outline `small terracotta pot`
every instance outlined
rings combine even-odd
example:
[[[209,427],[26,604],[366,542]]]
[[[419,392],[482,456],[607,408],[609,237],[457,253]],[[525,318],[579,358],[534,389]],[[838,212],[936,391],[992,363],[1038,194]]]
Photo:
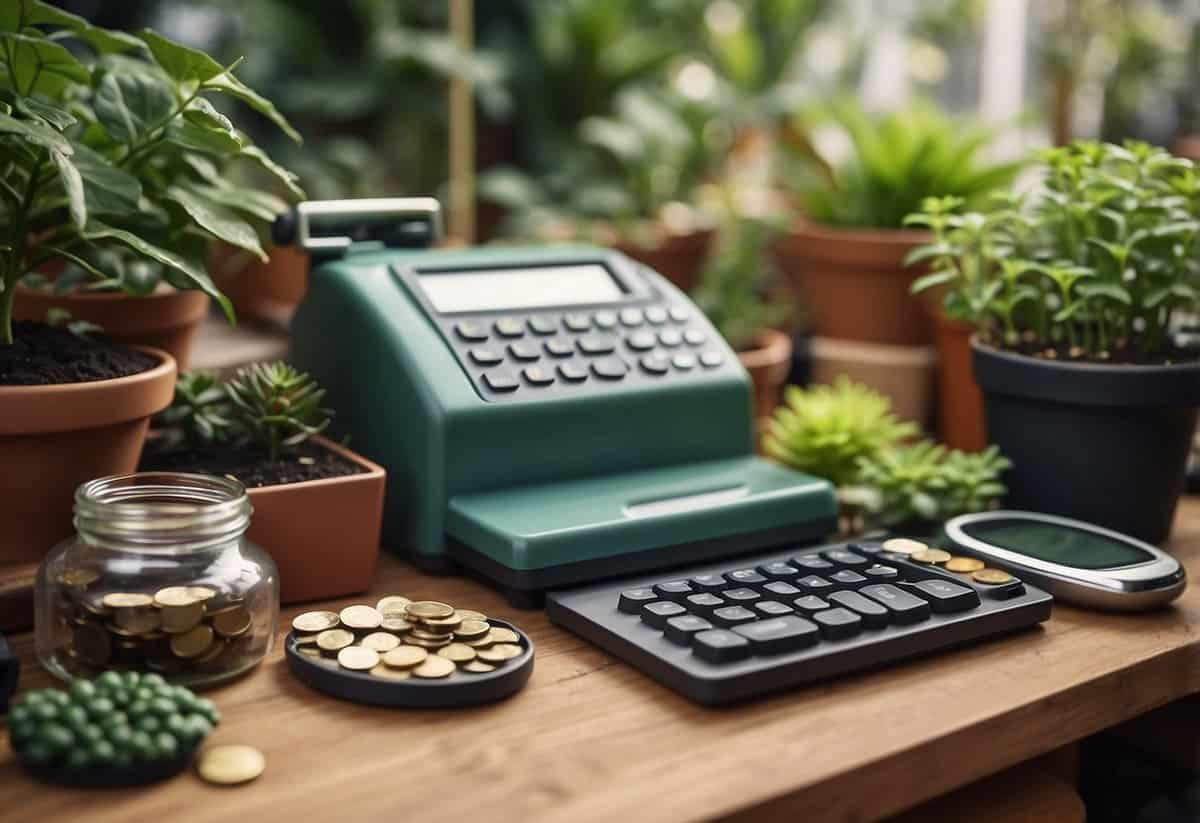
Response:
[[[706,229],[682,235],[670,235],[658,246],[649,248],[625,241],[619,241],[612,247],[647,266],[665,277],[685,292],[690,292],[698,283],[709,252],[709,248],[714,236],[714,231]]]
[[[309,259],[307,255],[290,246],[273,246],[268,248],[269,260],[264,263],[243,250],[218,242],[211,247],[210,268],[215,283],[231,300],[239,317],[276,323],[286,322],[306,293]]]
[[[210,298],[202,292],[193,290],[179,290],[166,286],[145,297],[134,297],[118,292],[72,292],[61,295],[18,287],[14,308],[14,319],[44,321],[50,308],[62,308],[70,313],[72,320],[86,321],[100,326],[108,339],[124,344],[147,346],[163,350],[171,355],[180,369],[188,367],[193,342],[201,323],[209,310]]]
[[[254,511],[248,534],[250,539],[268,551],[279,568],[282,603],[290,603],[331,598],[363,591],[369,587],[378,562],[386,474],[382,467],[324,438],[315,438],[312,442],[360,466],[365,471],[353,475],[247,489]]]
[[[938,359],[937,382],[938,404],[938,424],[940,440],[952,448],[974,452],[981,451],[988,445],[982,394],[973,376],[970,339],[975,329],[969,324],[947,317],[941,310],[933,312],[935,341]]]
[[[811,340],[812,370],[812,383],[830,384],[843,375],[888,397],[894,412],[900,419],[913,421],[924,427],[930,418],[933,404],[933,387],[936,356],[932,346],[899,346],[816,337]]]
[[[753,385],[754,413],[760,429],[779,403],[781,390],[790,370],[793,349],[791,339],[784,333],[774,329],[763,329],[755,336],[756,348],[738,352],[738,358],[749,374]]]
[[[140,346],[161,361],[148,371],[116,379],[42,386],[0,386],[0,518],[0,564],[38,562],[54,544],[72,534],[73,495],[79,484],[98,477],[135,472],[151,416],[170,405],[178,367],[167,352]]]
[[[901,229],[862,230],[833,228],[802,220],[774,243],[773,252],[778,266],[794,285],[808,313],[812,330],[817,335],[838,339],[898,345],[920,345],[930,342],[930,329],[917,301],[908,291],[913,280],[924,272],[921,266],[906,268],[902,263],[911,249],[929,242],[930,235],[924,231]]]

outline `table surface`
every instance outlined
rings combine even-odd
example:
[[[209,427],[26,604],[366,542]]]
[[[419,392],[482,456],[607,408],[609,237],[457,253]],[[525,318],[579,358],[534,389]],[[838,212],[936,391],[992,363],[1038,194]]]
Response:
[[[527,688],[502,704],[457,711],[388,710],[340,702],[311,691],[291,676],[279,648],[250,676],[209,692],[224,715],[210,741],[248,743],[265,752],[268,770],[254,783],[234,789],[211,788],[190,774],[153,787],[96,794],[47,787],[27,779],[5,742],[0,744],[0,819],[156,820],[381,819],[388,813],[410,813],[425,822],[475,819],[588,821],[704,819],[748,811],[807,820],[869,820],[903,809],[1200,689],[1200,586],[1192,586],[1171,609],[1143,615],[1105,615],[1059,606],[1043,627],[960,650],[830,682],[734,708],[714,710],[695,706],[611,657],[548,623],[541,612],[514,610],[497,594],[470,580],[428,577],[385,557],[371,594],[335,601],[333,608],[391,593],[446,601],[514,621],[533,637],[537,650],[535,671]],[[1200,575],[1200,499],[1183,501],[1170,547],[1194,575]],[[22,658],[26,688],[51,682],[33,660],[30,635],[10,638]],[[304,608],[287,608],[281,625]]]

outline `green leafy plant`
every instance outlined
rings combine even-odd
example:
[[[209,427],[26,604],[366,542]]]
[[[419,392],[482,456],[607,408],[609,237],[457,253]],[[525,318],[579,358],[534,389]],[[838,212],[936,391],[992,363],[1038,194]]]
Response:
[[[855,103],[843,102],[832,107],[832,122],[841,129],[850,146],[850,155],[843,161],[810,153],[808,143],[798,150],[789,142],[780,156],[782,177],[797,196],[805,213],[815,221],[837,226],[872,228],[900,228],[906,217],[930,196],[957,196],[971,203],[980,201],[986,194],[1011,183],[1021,166],[1016,163],[985,163],[979,155],[991,138],[990,130],[970,127],[924,103],[876,117],[869,116]],[[797,116],[806,121],[800,131],[811,131],[820,124],[820,118],[808,113]]]
[[[861,459],[874,457],[916,433],[916,425],[899,421],[892,412],[889,398],[842,376],[831,385],[812,386],[806,390],[791,386],[785,390],[784,403],[775,411],[763,444],[768,455],[798,470],[828,479],[837,487],[849,486],[857,481]]]
[[[1197,259],[1200,230],[1200,179],[1191,163],[1143,143],[1129,142],[1124,147],[1092,141],[1081,141],[1040,153],[1044,184],[1030,199],[1003,197],[989,210],[965,212],[961,199],[931,198],[905,223],[930,228],[935,239],[912,253],[908,262],[930,261],[930,273],[913,283],[914,292],[938,287],[947,289],[946,313],[975,325],[985,343],[1045,356],[1105,360],[1116,357],[1162,360],[1173,355],[1171,331],[1179,317],[1200,309],[1200,264]]]
[[[311,376],[282,361],[257,363],[239,369],[225,388],[236,425],[247,439],[265,451],[270,461],[276,461],[285,450],[294,448],[323,431],[331,421],[334,412],[319,405],[325,393]]]
[[[211,101],[222,97],[235,99],[258,111],[295,140],[300,138],[274,106],[233,75],[240,60],[224,66],[202,52],[182,46],[148,29],[134,36],[93,26],[83,19],[37,0],[14,0],[0,8],[0,197],[0,343],[12,343],[11,309],[18,280],[57,259],[67,261],[98,280],[98,285],[141,293],[159,276],[177,288],[201,289],[217,300],[232,323],[232,307],[205,272],[208,240],[215,237],[265,258],[253,221],[269,221],[282,205],[274,195],[228,182],[227,167],[235,161],[254,165],[295,197],[303,196],[292,175],[254,144]],[[139,272],[117,271],[98,256],[103,249],[122,249],[109,263],[135,258],[148,263]]]
[[[238,433],[237,421],[232,417],[232,407],[225,389],[213,373],[198,370],[182,373],[178,377],[171,405],[158,416],[156,423],[163,433],[165,448],[190,447],[207,447],[231,442]]]

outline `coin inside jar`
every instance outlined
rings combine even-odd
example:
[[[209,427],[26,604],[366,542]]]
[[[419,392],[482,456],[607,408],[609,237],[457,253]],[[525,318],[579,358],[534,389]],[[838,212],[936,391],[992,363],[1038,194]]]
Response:
[[[322,632],[317,635],[317,644],[323,651],[330,652],[338,651],[351,645],[354,641],[354,636],[350,631],[343,629],[331,629]]]
[[[454,615],[455,609],[447,604],[435,601],[418,601],[409,604],[406,608],[406,613],[409,618],[415,618],[423,620],[443,620]]]
[[[151,607],[154,602],[152,597],[143,593],[133,593],[111,592],[103,596],[101,600],[102,605],[110,609],[126,609]]]
[[[190,594],[187,586],[170,586],[158,590],[153,597],[155,605],[162,607],[175,606],[189,606],[203,602],[203,598]]]
[[[983,569],[985,565],[980,559],[961,556],[954,556],[944,564],[944,568],[949,571],[957,573],[969,573]]]
[[[204,607],[202,601],[195,600],[187,604],[162,606],[159,610],[159,617],[162,630],[166,632],[174,634],[186,632],[195,627],[204,617]]]
[[[234,605],[212,614],[212,625],[215,632],[219,635],[226,638],[234,638],[242,635],[249,630],[252,620],[249,611],[241,605]]]
[[[202,601],[206,601],[216,596],[217,592],[212,588],[205,586],[194,585],[185,587],[188,594],[193,598]]]
[[[380,664],[379,653],[372,649],[361,646],[348,646],[338,651],[338,664],[345,668],[356,671],[367,671]]]
[[[425,649],[405,644],[385,653],[382,658],[382,662],[387,666],[395,668],[412,668],[424,662],[429,655]]]
[[[87,569],[67,569],[60,574],[58,581],[61,585],[82,588],[87,586],[99,579],[99,574],[93,570]]]
[[[209,648],[213,641],[214,635],[212,628],[207,625],[200,625],[185,633],[171,636],[170,645],[172,653],[178,657],[187,659],[199,657]]]
[[[319,632],[338,627],[340,621],[338,613],[327,611],[309,611],[296,616],[292,622],[293,629],[298,632],[309,633]]]
[[[428,658],[411,671],[415,677],[429,679],[438,679],[450,676],[455,671],[456,665],[450,660],[435,655]]]
[[[355,605],[344,608],[339,615],[342,624],[348,628],[362,631],[375,629],[379,627],[383,618],[379,611],[372,607],[363,605]]]
[[[375,632],[365,636],[361,642],[361,646],[372,649],[381,654],[385,653],[394,649],[400,645],[400,639],[393,634],[385,632]]]

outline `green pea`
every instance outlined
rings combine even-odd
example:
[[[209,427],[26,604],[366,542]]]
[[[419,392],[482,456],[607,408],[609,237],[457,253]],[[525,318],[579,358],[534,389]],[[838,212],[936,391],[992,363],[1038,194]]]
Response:
[[[151,701],[158,696],[156,689],[142,685],[131,693],[134,700],[147,702]]]
[[[152,734],[159,732],[162,728],[162,721],[156,716],[148,714],[134,720],[134,724],[137,729]]]
[[[144,761],[152,760],[155,756],[156,750],[150,735],[143,731],[137,730],[133,732],[129,747],[130,750],[137,759]]]
[[[116,711],[116,707],[113,701],[106,697],[97,697],[88,704],[88,711],[91,716],[95,718],[101,718],[111,714]]]
[[[92,765],[91,755],[88,750],[81,748],[76,748],[66,753],[64,764],[68,769],[86,769]]]
[[[119,726],[112,728],[106,729],[106,736],[108,740],[118,747],[129,747],[132,743],[135,732],[127,726]]]
[[[17,705],[30,709],[36,705],[45,701],[45,699],[39,690],[35,690],[24,693],[20,698]]]
[[[57,751],[66,751],[74,745],[76,737],[71,731],[64,726],[57,723],[51,723],[42,727],[39,735],[40,739]]]
[[[140,685],[142,687],[157,688],[166,685],[168,685],[163,677],[157,673],[146,673],[141,676]]]
[[[112,689],[109,694],[110,699],[118,706],[124,706],[129,704],[132,700],[131,691],[123,687]]]
[[[127,689],[134,690],[140,685],[140,673],[133,671],[128,671],[123,674],[123,684]]]
[[[176,705],[174,701],[166,698],[159,697],[151,700],[150,707],[152,712],[162,718],[168,717],[176,712]]]
[[[73,700],[78,703],[87,703],[97,696],[97,690],[96,686],[93,682],[83,679],[77,679],[72,681],[69,687],[69,693]]]
[[[100,739],[93,742],[89,745],[88,750],[93,765],[101,767],[111,765],[116,753],[115,747],[108,740]]]
[[[135,721],[140,717],[150,713],[150,706],[149,702],[143,701],[135,701],[128,706],[127,712],[130,718]]]
[[[39,722],[54,722],[59,716],[59,710],[55,705],[45,702],[36,702],[29,708],[35,720]]]
[[[66,708],[71,702],[68,694],[63,691],[55,689],[47,689],[45,699],[52,704],[61,709]]]
[[[179,744],[176,738],[168,732],[163,731],[154,736],[154,740],[159,752],[160,757],[167,759],[177,756],[179,752]]]
[[[28,705],[21,703],[11,708],[6,719],[7,725],[11,726],[33,721],[33,715]]]
[[[48,765],[54,760],[57,753],[55,749],[42,740],[32,740],[25,748],[21,750],[21,754],[30,762],[36,765]]]
[[[199,698],[196,702],[196,711],[203,715],[210,723],[215,724],[219,723],[220,715],[214,703],[210,700],[206,698]]]
[[[124,711],[117,710],[111,714],[98,719],[98,723],[103,729],[107,730],[111,728],[128,726],[129,722],[128,717]]]
[[[113,671],[106,671],[96,678],[95,683],[98,688],[107,691],[123,687],[124,683],[119,672]]]
[[[190,690],[182,686],[172,687],[172,696],[179,704],[193,702],[200,699]]]
[[[105,735],[103,730],[99,725],[93,724],[88,724],[81,729],[77,734],[78,738],[85,743],[89,743],[104,739]]]
[[[89,720],[87,712],[82,706],[76,705],[70,705],[62,713],[61,718],[61,722],[73,731],[77,731],[88,724]]]

